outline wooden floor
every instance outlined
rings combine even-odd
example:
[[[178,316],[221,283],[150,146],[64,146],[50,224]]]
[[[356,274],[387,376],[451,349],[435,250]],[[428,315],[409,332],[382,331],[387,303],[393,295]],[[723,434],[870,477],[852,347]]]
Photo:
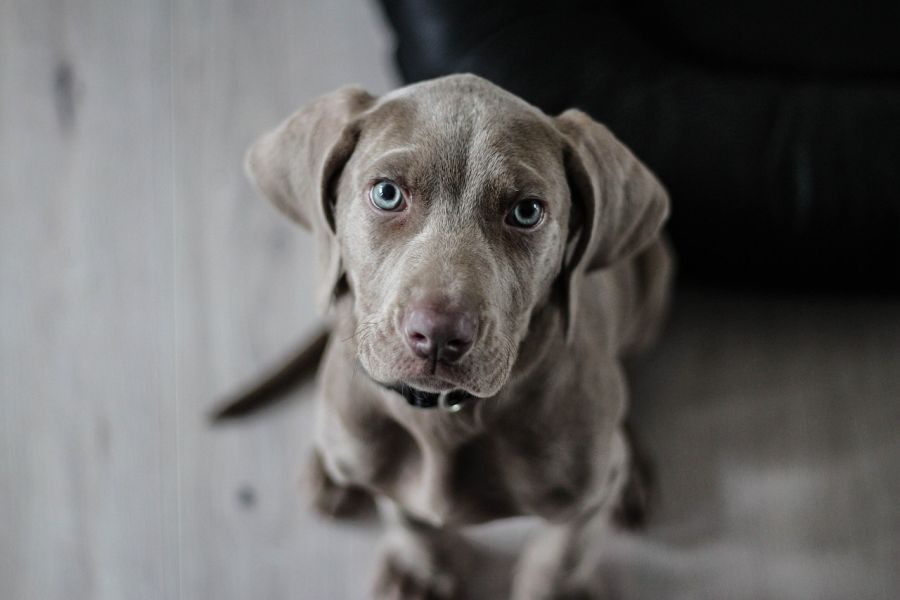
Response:
[[[389,37],[374,6],[350,0],[275,0],[264,2],[6,0],[0,3],[0,515],[0,598],[5,600],[346,599],[364,598],[378,537],[377,524],[348,525],[319,522],[304,509],[297,481],[309,442],[311,405],[300,400],[265,416],[213,431],[204,417],[213,401],[272,362],[314,325],[309,240],[262,201],[244,180],[240,157],[252,138],[313,96],[352,81],[380,93],[394,86]],[[661,346],[632,366],[636,425],[656,458],[661,488],[658,516],[647,536],[609,540],[610,568],[626,599],[892,599],[900,596],[900,303],[895,299],[823,299],[691,291],[681,293]],[[534,524],[515,522],[477,532],[501,567]],[[503,568],[483,570],[484,597],[502,597],[506,578]]]

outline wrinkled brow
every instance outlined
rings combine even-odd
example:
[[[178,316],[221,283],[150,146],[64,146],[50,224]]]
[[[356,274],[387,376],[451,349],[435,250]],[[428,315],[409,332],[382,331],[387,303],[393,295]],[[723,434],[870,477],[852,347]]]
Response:
[[[415,159],[415,150],[410,146],[403,146],[388,150],[374,157],[366,167],[370,176],[391,177],[397,177],[407,174],[411,165]]]
[[[541,172],[540,168],[530,165],[523,161],[516,161],[515,165],[510,167],[514,189],[522,196],[543,198],[548,192],[550,174]]]
[[[479,191],[493,197],[503,205],[520,198],[533,197],[550,200],[546,197],[552,187],[552,174],[545,172],[541,167],[520,159],[510,159],[499,153],[487,161],[493,163],[492,168],[480,170],[480,177],[473,177],[474,173],[469,173],[464,176],[470,185],[474,184]],[[374,156],[365,167],[365,176],[372,178],[388,178],[405,187],[412,187],[426,183],[434,174],[429,166],[422,164],[423,157],[422,150],[410,145],[404,145],[387,150]]]

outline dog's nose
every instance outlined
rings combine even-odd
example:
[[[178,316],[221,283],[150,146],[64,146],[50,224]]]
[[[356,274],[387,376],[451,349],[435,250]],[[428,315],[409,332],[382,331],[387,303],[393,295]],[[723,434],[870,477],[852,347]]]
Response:
[[[407,344],[416,355],[434,362],[439,361],[450,363],[460,360],[468,351],[474,342],[477,326],[476,320],[467,312],[459,311],[440,310],[426,306],[413,307],[407,314],[403,326]]]

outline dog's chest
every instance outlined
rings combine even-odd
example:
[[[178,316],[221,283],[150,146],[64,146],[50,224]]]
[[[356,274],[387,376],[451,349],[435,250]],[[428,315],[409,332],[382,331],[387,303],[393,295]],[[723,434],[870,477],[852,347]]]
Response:
[[[341,451],[345,458],[336,461],[341,466],[343,478],[387,495],[413,514],[435,523],[474,523],[521,514],[535,514],[552,519],[573,510],[583,498],[591,480],[590,452],[573,441],[571,434],[556,437],[538,422],[534,427],[506,427],[501,423],[483,429],[476,426],[467,408],[457,415],[414,409],[397,414],[367,415],[365,423],[350,424],[352,442]]]

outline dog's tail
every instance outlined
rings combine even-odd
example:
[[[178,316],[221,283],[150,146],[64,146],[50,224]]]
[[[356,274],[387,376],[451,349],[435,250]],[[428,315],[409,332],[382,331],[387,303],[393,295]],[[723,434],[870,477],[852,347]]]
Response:
[[[322,327],[308,339],[286,360],[280,365],[261,377],[235,396],[224,401],[210,413],[210,418],[213,424],[250,415],[278,403],[287,397],[287,393],[308,379],[315,371],[327,344],[330,332],[326,327]]]

